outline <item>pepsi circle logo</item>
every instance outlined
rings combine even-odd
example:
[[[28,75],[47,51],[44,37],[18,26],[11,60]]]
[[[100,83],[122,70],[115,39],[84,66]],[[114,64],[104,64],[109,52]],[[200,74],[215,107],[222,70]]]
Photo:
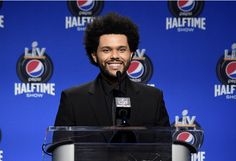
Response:
[[[25,58],[23,53],[21,56],[20,56],[17,62],[17,68],[16,66],[17,72],[17,74],[19,78],[22,82],[29,83],[33,82],[36,83],[45,83],[49,81],[53,73],[53,64],[50,57],[45,53],[45,55],[44,53],[45,58]]]
[[[130,65],[127,71],[127,74],[130,79],[131,80],[135,82],[146,83],[151,79],[153,72],[153,66],[151,61],[149,57],[145,54],[141,55],[143,56],[138,56],[138,54],[135,54],[135,55],[132,60],[131,59]]]
[[[217,76],[219,80],[220,81],[222,82],[220,83],[226,84],[230,84],[228,85],[235,84],[236,76],[236,61],[234,60],[230,60],[224,59],[224,56],[221,56],[218,61],[216,66],[216,70]]]
[[[44,70],[44,66],[43,66],[42,62],[36,59],[32,59],[34,60],[30,60],[26,65],[26,71],[28,75],[35,78],[35,77],[39,77],[43,74]]]
[[[184,12],[188,12],[192,10],[193,9],[195,5],[195,1],[193,0],[178,0],[177,3],[178,8],[182,11]]]
[[[169,0],[168,3],[168,7],[173,16],[178,17],[196,17],[202,12],[204,5],[204,1],[188,0],[176,0],[178,1]]]
[[[179,141],[184,142],[190,145],[191,145],[197,149],[199,149],[202,145],[204,141],[204,134],[203,130],[198,122],[194,121],[195,126],[196,124],[196,129],[194,129],[191,127],[178,127],[177,129],[175,122],[172,123],[171,126],[173,128],[172,135],[172,139],[175,143],[175,141]],[[180,122],[182,119],[181,117]]]
[[[131,63],[127,71],[128,76],[131,78],[135,79],[140,78],[143,74],[145,70],[143,65],[140,61],[134,60],[132,61],[131,62]]]
[[[225,72],[229,78],[234,79],[236,79],[236,61],[231,61],[233,62],[228,63],[225,69]]]
[[[71,12],[73,16],[81,16],[79,17],[88,16],[96,16],[100,14],[100,13],[103,8],[104,3],[103,0],[98,0],[100,1],[94,0],[78,0],[74,1],[67,1],[68,8],[70,12]]]
[[[193,145],[195,143],[195,139],[193,135],[191,133],[187,132],[182,132],[178,134],[176,138],[176,140],[181,141],[183,141]]]
[[[92,10],[94,6],[95,3],[94,0],[77,0],[77,5],[80,10],[88,12],[86,11],[88,11]]]

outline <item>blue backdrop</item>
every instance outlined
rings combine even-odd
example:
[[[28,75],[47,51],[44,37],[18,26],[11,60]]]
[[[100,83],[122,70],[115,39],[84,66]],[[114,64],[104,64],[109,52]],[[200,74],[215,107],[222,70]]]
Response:
[[[76,26],[66,29],[66,17],[73,17],[66,1],[38,2],[15,2],[3,1],[0,10],[0,50],[1,56],[0,71],[1,75],[0,84],[0,98],[1,102],[0,113],[0,126],[2,133],[0,148],[3,161],[40,161],[42,153],[41,148],[47,127],[53,125],[59,102],[61,91],[66,88],[84,83],[94,79],[99,71],[88,62],[83,45],[83,31],[78,31]],[[215,96],[215,85],[223,86],[217,76],[217,62],[224,55],[225,49],[231,51],[231,45],[236,42],[236,14],[235,10],[236,2],[220,2],[206,1],[199,16],[205,22],[205,29],[190,27],[194,31],[186,32],[178,32],[179,25],[171,29],[166,28],[167,18],[174,18],[166,1],[158,2],[153,1],[147,2],[143,1],[137,2],[119,1],[105,1],[101,10],[100,15],[113,11],[129,17],[139,26],[141,40],[139,49],[146,49],[145,53],[150,58],[153,65],[153,73],[149,83],[163,90],[167,109],[173,123],[176,115],[181,116],[182,109],[188,109],[190,115],[196,116],[198,122],[205,131],[204,141],[201,149],[204,153],[204,158],[194,159],[212,161],[233,160],[236,140],[235,118],[236,110],[236,92],[227,93],[233,97],[227,100],[227,95]],[[45,48],[45,53],[51,58],[53,71],[48,84],[54,84],[55,95],[43,93],[42,97],[27,97],[27,93],[15,94],[15,83],[23,84],[19,77],[17,62],[27,48],[32,49],[31,44],[36,41],[39,49]],[[236,80],[235,76],[231,79]],[[230,88],[234,87],[231,83]],[[231,67],[236,70],[235,66]]]

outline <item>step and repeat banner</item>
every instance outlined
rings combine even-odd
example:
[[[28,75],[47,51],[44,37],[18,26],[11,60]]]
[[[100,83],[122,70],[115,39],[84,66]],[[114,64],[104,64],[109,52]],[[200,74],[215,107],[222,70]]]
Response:
[[[63,1],[23,1],[19,2],[2,0],[0,4],[0,72],[1,76],[0,83],[0,161],[42,161],[42,147],[47,127],[53,125],[60,99],[60,93],[64,89],[84,83],[94,79],[99,71],[96,67],[90,64],[85,52],[83,41],[84,31],[86,24],[91,22],[98,16],[113,12],[130,17],[139,27],[141,42],[129,69],[127,73],[131,80],[155,86],[163,90],[165,101],[173,128],[177,124],[183,124],[187,127],[196,127],[204,130],[204,134],[199,135],[195,133],[182,132],[173,134],[174,138],[190,143],[199,148],[199,153],[192,155],[192,161],[212,161],[233,160],[236,140],[236,129],[235,125],[236,105],[236,2],[183,0],[175,1],[95,1],[91,0]]]

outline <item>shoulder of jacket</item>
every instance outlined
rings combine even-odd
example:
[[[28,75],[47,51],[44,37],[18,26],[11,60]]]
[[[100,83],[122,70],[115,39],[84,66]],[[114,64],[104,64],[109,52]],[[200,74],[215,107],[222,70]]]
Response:
[[[136,87],[134,88],[136,88],[140,90],[140,92],[147,91],[148,92],[161,94],[162,92],[162,90],[158,89],[160,88],[155,87],[142,83],[133,82],[132,84]]]
[[[89,89],[94,83],[94,81],[90,81],[90,82],[82,84],[78,86],[74,86],[64,90],[62,92],[70,95],[71,94],[77,94],[87,92]]]

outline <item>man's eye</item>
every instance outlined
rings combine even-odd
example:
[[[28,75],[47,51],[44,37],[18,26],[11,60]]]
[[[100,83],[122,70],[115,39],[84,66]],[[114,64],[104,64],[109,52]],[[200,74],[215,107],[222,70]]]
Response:
[[[107,53],[111,51],[108,49],[103,49],[102,52]]]
[[[120,48],[119,51],[122,52],[126,52],[126,48]]]

